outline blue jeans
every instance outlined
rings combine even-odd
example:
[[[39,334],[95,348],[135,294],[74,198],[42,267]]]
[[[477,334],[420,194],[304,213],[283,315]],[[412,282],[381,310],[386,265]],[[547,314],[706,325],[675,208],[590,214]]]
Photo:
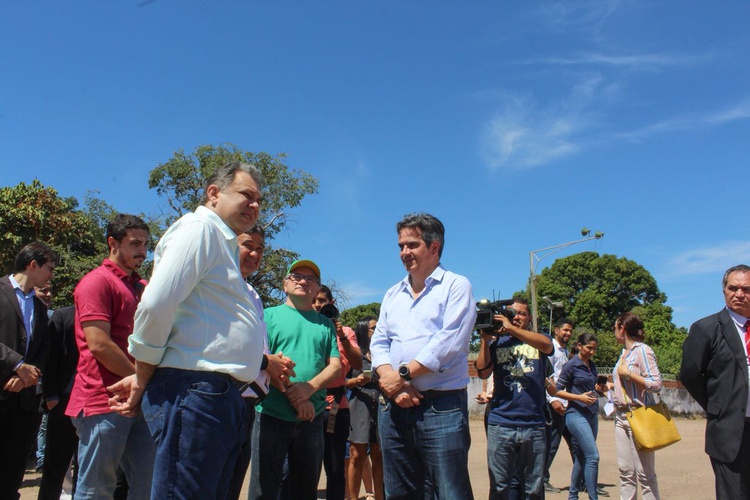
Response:
[[[163,368],[159,368],[146,388],[142,404],[143,413],[157,446],[151,495],[152,499],[181,498],[225,498],[239,449],[244,403],[239,391],[228,377],[220,373]]]
[[[596,440],[598,432],[598,413],[584,412],[574,410],[566,412],[566,426],[569,430],[575,444],[575,458],[572,472],[569,493],[569,499],[578,499],[578,483],[582,470],[587,491],[590,499],[597,500],[597,490],[599,455]]]
[[[321,412],[312,422],[288,421],[257,412],[252,431],[251,473],[249,493],[249,499],[274,499],[278,497],[282,482],[285,459],[288,459],[289,479],[288,477],[289,497],[295,500],[317,499],[317,487],[320,476],[324,451],[324,432],[325,412]]]
[[[524,498],[537,499],[544,499],[543,478],[545,464],[546,434],[544,425],[536,427],[512,427],[497,425],[488,425],[487,456],[489,473],[495,490],[491,492],[490,498],[497,499],[508,499],[511,495],[511,490],[514,484],[513,478],[517,476],[523,480]]]
[[[150,495],[155,452],[156,447],[142,415],[132,418],[125,417],[115,413],[86,416],[80,415],[72,419],[79,438],[78,453],[78,479],[75,494],[75,500],[92,499],[111,499],[117,483],[117,468],[121,465],[130,485],[130,498],[148,500]]]
[[[550,411],[552,418],[551,425],[547,425],[546,433],[547,439],[547,456],[544,475],[544,482],[550,482],[550,468],[559,448],[563,437],[566,442],[571,456],[573,459],[573,446],[570,434],[565,425],[565,415],[557,413],[550,406]]]
[[[49,414],[46,410],[42,417],[37,436],[37,448],[36,455],[37,461],[36,466],[37,470],[41,470],[43,468],[45,456],[46,438],[47,426]]]
[[[391,402],[380,406],[378,427],[383,460],[385,494],[388,500],[433,498],[457,500],[473,498],[468,471],[468,453],[470,442],[466,390],[436,397],[425,396],[416,407],[402,408]]]

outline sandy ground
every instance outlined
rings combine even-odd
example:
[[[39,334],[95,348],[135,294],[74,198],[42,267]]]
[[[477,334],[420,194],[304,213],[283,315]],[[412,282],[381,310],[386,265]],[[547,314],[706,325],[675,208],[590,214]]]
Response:
[[[714,479],[709,459],[704,452],[704,442],[705,420],[676,419],[677,425],[683,439],[678,443],[657,452],[657,471],[662,499],[682,499],[701,500],[714,498]],[[598,444],[600,456],[599,484],[610,493],[610,498],[619,498],[619,483],[614,444],[614,423],[610,421],[600,421]],[[470,452],[469,465],[474,495],[477,499],[487,498],[489,485],[486,467],[486,440],[481,420],[472,420],[471,425],[472,444]],[[551,483],[560,488],[567,488],[558,494],[547,494],[548,499],[566,499],[572,464],[564,442],[551,470]],[[36,499],[40,475],[35,473],[28,473],[21,491],[21,499],[26,500]],[[246,498],[248,475],[242,497]],[[324,489],[325,479],[324,474],[321,478],[321,489]],[[318,497],[324,498],[323,491]],[[584,493],[580,498],[587,498]]]

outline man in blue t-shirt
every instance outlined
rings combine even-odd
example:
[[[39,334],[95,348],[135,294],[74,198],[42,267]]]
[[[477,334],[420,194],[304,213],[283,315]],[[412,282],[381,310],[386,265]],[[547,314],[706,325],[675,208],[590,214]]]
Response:
[[[490,499],[505,499],[509,497],[513,477],[519,477],[527,499],[544,499],[543,480],[546,441],[544,407],[546,403],[545,392],[550,366],[547,357],[553,353],[553,344],[548,336],[528,330],[530,316],[528,302],[517,297],[511,307],[516,312],[512,321],[503,315],[494,315],[495,322],[502,322],[502,327],[492,332],[481,331],[480,351],[476,362],[479,375],[483,380],[494,374],[494,391],[488,418],[487,454],[491,488]]]

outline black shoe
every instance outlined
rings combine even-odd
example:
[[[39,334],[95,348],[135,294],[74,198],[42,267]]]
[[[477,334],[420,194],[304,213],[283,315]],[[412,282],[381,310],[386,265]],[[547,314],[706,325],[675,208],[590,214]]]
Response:
[[[610,495],[607,491],[602,488],[597,486],[597,496],[602,497],[609,497]]]
[[[560,489],[555,487],[548,482],[544,482],[544,489],[546,492],[555,493],[560,493],[561,491]]]

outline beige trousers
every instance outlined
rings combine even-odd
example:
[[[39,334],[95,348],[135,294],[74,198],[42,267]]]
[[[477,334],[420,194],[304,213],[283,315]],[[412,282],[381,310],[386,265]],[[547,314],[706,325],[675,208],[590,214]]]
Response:
[[[635,444],[625,412],[617,411],[615,419],[615,441],[620,480],[620,499],[625,500],[637,500],[637,485],[639,481],[642,489],[642,499],[647,500],[656,500],[660,498],[655,467],[655,452],[639,450]]]

